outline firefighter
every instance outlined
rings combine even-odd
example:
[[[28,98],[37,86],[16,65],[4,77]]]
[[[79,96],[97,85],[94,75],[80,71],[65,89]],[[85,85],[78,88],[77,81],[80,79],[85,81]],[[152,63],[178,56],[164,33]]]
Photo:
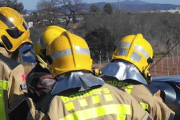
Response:
[[[44,120],[86,120],[84,119],[93,120],[137,120],[151,120],[151,118],[147,112],[142,108],[134,98],[125,92],[121,91],[116,88],[105,83],[101,78],[95,77],[92,73],[92,60],[90,56],[90,52],[87,44],[84,39],[76,35],[70,33],[67,31],[63,32],[61,36],[55,39],[47,49],[47,55],[49,67],[52,76],[57,80],[54,86],[52,91],[44,100],[42,105],[40,114],[36,114],[34,119],[39,120],[43,119]]]
[[[161,95],[161,91],[155,88],[148,84],[151,80],[151,76],[148,70],[148,69],[150,65],[153,61],[153,50],[150,44],[147,40],[144,39],[142,34],[138,34],[136,35],[129,35],[123,38],[117,45],[113,53],[112,59],[111,62],[106,65],[102,70],[103,75],[102,77],[105,81],[107,83],[119,88],[123,88],[126,92],[133,96],[141,105],[144,109],[148,111],[154,120],[172,120],[174,116],[174,112],[166,106],[166,105],[162,100],[160,96]]]
[[[36,56],[37,63],[36,65],[30,72],[27,76],[28,91],[29,97],[31,97],[36,104],[37,110],[40,103],[41,103],[40,101],[47,95],[49,91],[51,91],[52,86],[55,82],[55,81],[50,74],[49,70],[47,65],[45,55],[46,57],[46,48],[56,37],[60,36],[63,31],[67,31],[66,30],[58,26],[48,26],[44,31],[41,37],[38,42],[34,43],[33,46],[34,51]]]
[[[30,33],[26,22],[22,16],[15,10],[11,8],[7,7],[0,7],[0,119],[3,120],[9,120],[7,119],[14,120],[25,120],[30,109],[33,104],[30,99],[26,98],[27,88],[25,74],[23,66],[17,62],[16,61],[18,57],[18,53],[19,49],[23,46],[23,44],[29,43],[30,44],[32,43],[29,37],[30,37]]]

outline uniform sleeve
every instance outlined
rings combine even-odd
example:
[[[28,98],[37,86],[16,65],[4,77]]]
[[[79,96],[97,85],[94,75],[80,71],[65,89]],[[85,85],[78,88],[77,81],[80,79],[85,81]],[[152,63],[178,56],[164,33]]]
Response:
[[[11,71],[9,82],[9,94],[8,92],[9,98],[9,114],[9,118],[13,120],[15,119],[20,120],[25,120],[27,117],[28,113],[30,110],[34,105],[31,99],[30,99],[26,96],[27,92],[26,80],[23,66],[21,64]]]
[[[51,120],[48,115],[47,115],[40,111],[33,109],[32,108],[28,115],[26,120]]]
[[[149,113],[144,110],[136,100],[132,97],[131,96],[132,103],[131,101],[132,105],[131,103],[132,109],[132,116],[131,120],[153,120],[149,114]]]
[[[9,89],[8,93],[9,101],[9,105],[10,111],[14,109],[19,104],[25,100],[25,95],[23,94],[28,92],[27,91],[26,81],[24,69],[22,65],[18,65],[15,69],[12,70],[10,75],[9,82]]]
[[[162,120],[173,120],[175,115],[175,113],[165,104],[160,96],[160,90],[154,95],[155,105],[157,109],[156,110],[155,118],[153,119]]]

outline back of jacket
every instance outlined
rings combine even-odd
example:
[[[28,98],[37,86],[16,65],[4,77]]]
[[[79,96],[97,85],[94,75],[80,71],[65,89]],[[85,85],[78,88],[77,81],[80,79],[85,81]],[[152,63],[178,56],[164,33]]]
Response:
[[[38,120],[87,120],[85,119],[92,120],[151,120],[151,118],[148,114],[138,103],[134,98],[127,94],[127,93],[107,84],[105,84],[101,87],[79,92],[78,93],[76,89],[72,90],[65,91],[57,95],[53,96],[49,95],[45,100],[41,109],[42,113],[36,114],[35,119]]]
[[[119,81],[113,77],[106,76],[102,76],[102,77],[105,81],[107,83],[116,87],[120,89],[124,89],[124,90],[135,98],[143,108],[147,110],[150,114],[153,119],[154,120],[172,120],[174,117],[174,112],[168,107],[167,106],[162,100],[160,96],[161,93],[160,90],[157,89],[153,87],[154,86],[140,84],[131,80],[125,80],[124,82],[120,81]]]

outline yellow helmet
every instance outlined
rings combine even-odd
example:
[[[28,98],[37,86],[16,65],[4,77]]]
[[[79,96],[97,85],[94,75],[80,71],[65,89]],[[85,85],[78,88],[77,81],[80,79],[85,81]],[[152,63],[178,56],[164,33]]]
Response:
[[[45,49],[50,45],[53,40],[62,34],[62,32],[66,31],[66,30],[58,26],[50,26],[46,28],[43,33],[40,39],[40,44],[41,44],[43,49]]]
[[[153,62],[153,51],[152,47],[148,41],[144,39],[142,34],[139,34],[135,35],[129,35],[123,38],[117,45],[112,57],[113,60],[118,59],[124,60],[129,62],[135,65],[139,70],[139,71],[143,73],[147,71],[150,65],[149,64]]]
[[[50,45],[53,40],[62,34],[62,32],[66,31],[66,30],[58,26],[50,26],[46,28],[43,33],[40,39],[35,43],[33,49],[34,47],[35,54],[39,56],[44,57],[44,55],[46,48]]]
[[[54,77],[63,73],[70,72],[68,71],[73,71],[82,70],[91,71],[92,67],[92,60],[90,54],[89,48],[85,40],[78,36],[70,33],[71,32],[66,31],[59,37],[54,40],[48,48],[47,51],[49,67],[52,75]]]
[[[17,49],[24,43],[32,43],[30,39],[30,32],[27,26],[27,24],[23,17],[15,10],[11,8],[7,7],[0,7],[0,44],[2,44],[9,52],[13,52]]]

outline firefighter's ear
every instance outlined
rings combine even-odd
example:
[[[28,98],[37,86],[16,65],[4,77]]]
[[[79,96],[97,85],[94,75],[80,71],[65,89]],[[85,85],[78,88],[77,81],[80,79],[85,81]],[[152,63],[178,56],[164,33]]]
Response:
[[[102,71],[96,68],[96,69],[91,70],[93,71],[93,75],[97,76],[102,75]]]
[[[150,72],[148,70],[144,70],[143,73],[143,75],[146,81],[149,83],[153,80],[152,79]]]

